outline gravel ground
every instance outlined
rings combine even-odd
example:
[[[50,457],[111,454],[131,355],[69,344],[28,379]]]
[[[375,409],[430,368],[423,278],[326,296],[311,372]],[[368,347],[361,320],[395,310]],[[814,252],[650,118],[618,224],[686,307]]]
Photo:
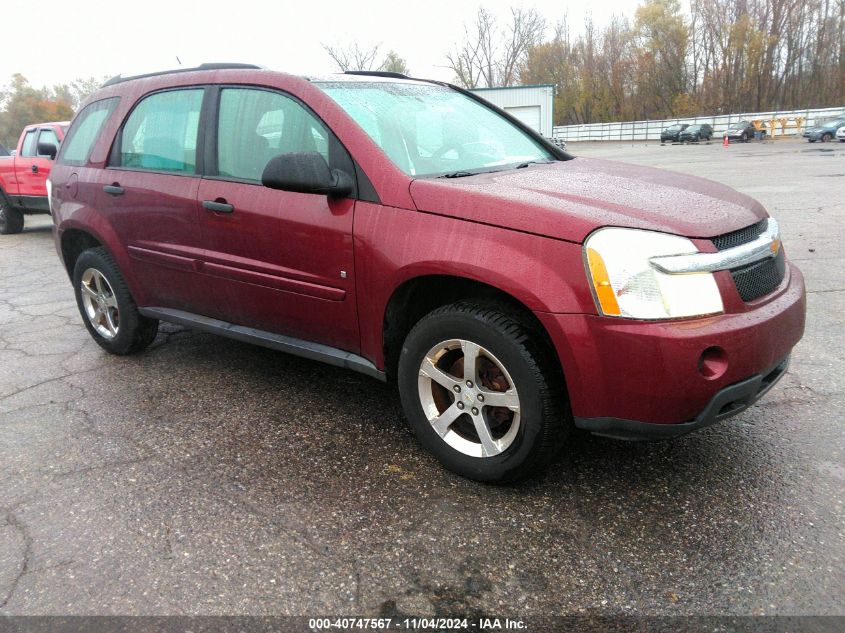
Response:
[[[26,232],[0,241],[0,614],[412,614],[485,613],[526,616],[545,614],[844,614],[843,463],[843,379],[845,291],[843,248],[845,145],[782,141],[742,145],[570,144],[572,153],[667,167],[716,179],[758,198],[781,223],[786,251],[806,275],[809,297],[807,333],[795,351],[789,374],[759,403],[733,420],[668,443],[626,443],[578,435],[546,476],[515,487],[487,487],[452,476],[421,450],[404,424],[396,392],[372,379],[271,351],[165,325],[151,350],[132,359],[108,356],[95,345],[81,324],[68,279],[55,254],[47,216],[28,218]]]

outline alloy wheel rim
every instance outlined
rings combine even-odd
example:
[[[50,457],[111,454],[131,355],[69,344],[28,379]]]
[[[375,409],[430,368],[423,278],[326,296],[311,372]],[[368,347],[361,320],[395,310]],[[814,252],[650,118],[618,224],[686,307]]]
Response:
[[[491,352],[478,344],[464,339],[450,339],[433,346],[424,356],[419,370],[418,387],[420,401],[426,418],[440,438],[455,450],[472,457],[485,458],[496,456],[507,450],[516,438],[520,425],[520,398],[511,376],[502,362]]]
[[[120,316],[116,297],[112,288],[103,274],[95,268],[87,268],[81,278],[80,287],[83,305],[87,318],[99,335],[108,340],[114,339],[118,335],[120,324]]]

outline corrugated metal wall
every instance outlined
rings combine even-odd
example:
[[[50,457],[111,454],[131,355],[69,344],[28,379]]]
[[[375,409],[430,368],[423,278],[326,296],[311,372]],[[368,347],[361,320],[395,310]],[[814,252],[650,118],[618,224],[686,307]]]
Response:
[[[554,87],[550,85],[538,85],[536,86],[520,86],[497,88],[488,88],[476,89],[472,91],[491,103],[503,109],[531,106],[540,106],[540,127],[539,132],[544,136],[550,138],[553,132],[553,97]]]
[[[659,140],[661,131],[669,126],[679,123],[710,123],[714,128],[714,138],[721,138],[730,124],[742,121],[762,121],[769,137],[791,136],[799,134],[808,128],[835,117],[845,112],[845,108],[826,108],[791,111],[734,114],[728,115],[692,117],[660,120],[619,122],[561,126],[554,126],[553,136],[567,141],[638,140]],[[770,128],[773,118],[776,122],[775,128]],[[780,123],[781,118],[786,124],[785,129]]]

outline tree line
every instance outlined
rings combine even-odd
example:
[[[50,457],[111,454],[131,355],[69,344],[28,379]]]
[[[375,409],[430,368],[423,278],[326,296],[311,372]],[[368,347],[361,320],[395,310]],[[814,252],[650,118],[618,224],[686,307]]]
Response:
[[[574,35],[565,18],[549,29],[546,20],[534,11],[512,9],[509,22],[500,27],[484,8],[447,59],[459,82],[467,88],[547,83],[555,85],[555,125],[666,118],[699,115],[845,105],[845,0],[691,0],[689,14],[683,11],[678,0],[647,0],[638,6],[632,19],[618,15],[601,28],[588,17],[581,32]]]
[[[10,149],[14,149],[23,128],[27,125],[35,123],[70,120],[81,103],[103,83],[104,79],[86,78],[77,79],[67,84],[60,84],[50,87],[34,88],[22,74],[15,74],[8,85],[0,87],[0,143]]]
[[[501,21],[482,6],[472,24],[466,24],[462,40],[445,54],[446,65],[454,74],[454,81],[465,88],[542,84],[555,85],[554,121],[557,125],[761,111],[783,110],[845,105],[845,0],[690,0],[688,13],[683,10],[678,0],[644,0],[631,17],[619,14],[602,27],[589,18],[576,34],[566,18],[553,23],[533,9],[512,8],[506,20]],[[389,61],[378,64],[378,47],[361,50],[357,45],[342,50],[323,45],[340,70],[406,70],[404,60],[391,50]]]

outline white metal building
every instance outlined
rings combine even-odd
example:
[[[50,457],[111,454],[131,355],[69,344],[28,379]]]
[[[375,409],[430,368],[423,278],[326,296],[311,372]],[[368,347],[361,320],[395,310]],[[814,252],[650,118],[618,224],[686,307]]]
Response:
[[[552,138],[553,126],[553,108],[554,86],[550,84],[519,86],[493,88],[479,88],[470,90],[491,103],[505,110],[509,113],[548,138]]]

